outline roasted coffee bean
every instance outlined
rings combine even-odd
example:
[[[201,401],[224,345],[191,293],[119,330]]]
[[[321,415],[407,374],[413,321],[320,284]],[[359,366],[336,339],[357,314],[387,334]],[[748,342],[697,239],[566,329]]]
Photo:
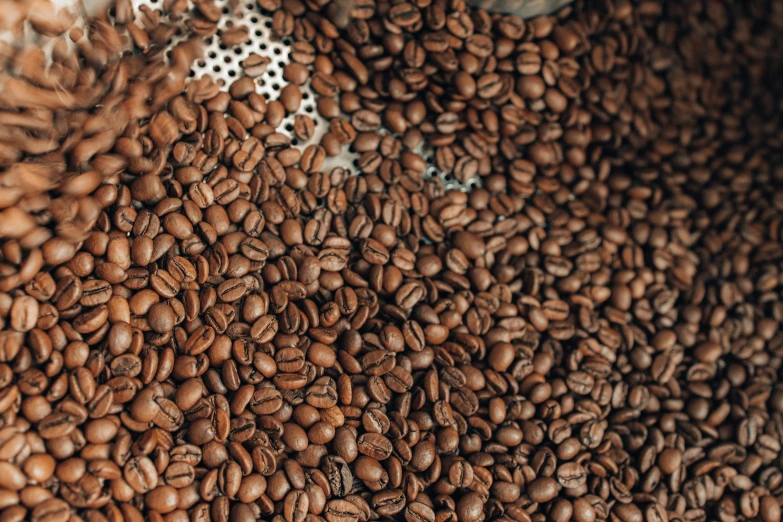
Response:
[[[220,31],[220,39],[222,43],[227,46],[234,46],[245,42],[248,38],[249,30],[247,26],[241,25]]]
[[[297,115],[294,121],[294,131],[297,137],[303,141],[308,141],[313,137],[315,130],[315,125],[313,119],[306,115]]]
[[[332,97],[337,95],[339,91],[339,87],[335,79],[330,74],[317,71],[311,76],[311,86],[315,92],[322,96],[328,97]]]
[[[359,520],[362,515],[361,509],[354,504],[346,500],[335,499],[328,502],[325,507],[324,514],[328,522],[354,522]]]
[[[272,388],[264,387],[266,388],[261,388],[254,393],[247,406],[255,413],[262,415],[267,415],[277,412],[283,405],[282,396],[279,391]]]
[[[243,60],[241,64],[243,71],[248,77],[255,78],[262,76],[266,71],[271,61],[268,57],[261,56],[256,54],[252,54]]]
[[[405,520],[408,522],[431,522],[435,520],[435,513],[432,508],[421,502],[415,501],[407,505],[404,511]]]
[[[406,504],[406,499],[404,493],[400,490],[385,490],[375,494],[372,499],[372,508],[379,514],[385,516],[392,516],[402,512]]]
[[[357,444],[359,452],[377,460],[385,460],[391,456],[393,449],[392,443],[387,438],[380,434],[374,433],[367,433],[360,436],[357,441]]]

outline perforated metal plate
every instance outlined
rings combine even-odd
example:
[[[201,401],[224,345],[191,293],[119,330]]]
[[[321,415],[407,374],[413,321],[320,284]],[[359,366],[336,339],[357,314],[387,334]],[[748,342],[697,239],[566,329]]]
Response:
[[[207,38],[203,58],[194,65],[192,76],[198,78],[208,74],[226,90],[233,81],[243,76],[241,62],[253,53],[267,57],[271,60],[266,72],[256,80],[257,92],[269,100],[276,100],[285,82],[282,77],[284,67],[290,60],[289,55],[291,42],[289,38],[277,39],[272,33],[271,27],[272,13],[262,10],[255,1],[241,0],[236,9],[231,9],[229,0],[215,0],[216,5],[222,9],[224,15],[218,24],[219,31],[238,25],[246,25],[249,30],[249,39],[244,43],[231,48],[221,44],[219,36]],[[294,113],[286,117],[278,130],[290,137],[295,145],[302,146],[318,142],[328,128],[328,122],[316,112],[316,96],[308,84],[302,87],[302,103],[299,111],[310,116],[315,122],[315,133],[308,142],[302,143],[293,134]],[[427,160],[426,177],[439,176],[448,189],[468,190],[481,184],[477,177],[464,184],[459,183],[452,175],[441,172],[434,165],[434,153],[425,148],[417,151]],[[345,149],[339,157],[326,159],[324,171],[336,166],[347,168],[354,173],[358,172],[355,165],[358,155]],[[160,9],[163,0],[133,0],[135,8],[145,5],[153,9]],[[178,16],[178,20],[183,21],[187,18]]]

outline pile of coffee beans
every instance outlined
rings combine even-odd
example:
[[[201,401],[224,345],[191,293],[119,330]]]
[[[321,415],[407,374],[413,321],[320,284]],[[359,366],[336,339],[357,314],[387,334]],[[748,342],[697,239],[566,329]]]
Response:
[[[55,6],[46,0],[34,2],[2,0],[0,4],[0,36],[16,36],[8,41],[0,39],[0,279],[0,292],[9,292],[31,282],[38,273],[70,261],[116,200],[123,173],[163,172],[167,157],[130,157],[118,149],[123,133],[129,133],[185,89],[190,68],[199,51],[199,41],[184,41],[163,54],[160,46],[168,42],[176,30],[172,27],[149,27],[147,32],[135,24],[133,8],[117,9],[113,24],[104,15],[87,24],[75,9]],[[129,54],[135,49],[146,54]]]
[[[3,47],[0,102],[0,256],[0,522],[154,521],[405,522],[617,522],[780,521],[783,496],[783,384],[777,384],[783,357],[783,142],[780,95],[783,2],[608,0],[576,3],[553,16],[529,20],[471,9],[461,0],[356,0],[349,25],[331,2],[260,0],[276,35],[294,40],[278,100],[256,93],[270,58],[258,54],[244,61],[245,75],[224,89],[209,77],[186,81],[200,38],[218,37],[227,48],[243,42],[253,25],[217,30],[224,10],[210,0],[167,0],[135,17],[132,0],[123,0],[85,27],[50,30],[53,64],[25,45]],[[286,116],[295,114],[294,135],[306,144],[314,134],[314,118],[298,112],[306,83],[320,96],[316,107],[330,129],[318,142],[298,147],[279,127]],[[463,193],[425,176],[428,160],[419,150],[433,151],[431,161],[461,184],[479,177],[482,187]],[[323,163],[349,149],[359,154],[357,176]],[[167,42],[184,34],[193,37],[167,51]],[[47,87],[45,70],[62,75]]]

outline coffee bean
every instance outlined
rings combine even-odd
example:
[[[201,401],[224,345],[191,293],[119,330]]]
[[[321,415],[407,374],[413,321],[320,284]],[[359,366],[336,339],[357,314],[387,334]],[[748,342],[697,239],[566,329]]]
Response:
[[[328,522],[354,522],[360,519],[361,512],[358,507],[352,503],[345,500],[332,500],[327,503],[324,513]]]
[[[339,496],[344,496],[352,488],[353,482],[353,475],[345,460],[339,457],[328,456],[323,465],[323,472],[328,480],[329,486],[333,493]]]
[[[272,20],[272,30],[277,36],[282,37],[292,34],[294,27],[294,19],[291,12],[283,10],[284,11],[276,11],[275,15]]]
[[[388,16],[390,21],[401,27],[409,27],[416,24],[421,18],[421,12],[414,6],[407,3],[402,3],[395,6],[389,11]]]
[[[297,137],[303,141],[307,141],[312,138],[315,131],[315,125],[313,121],[309,116],[303,115],[299,115],[295,117],[294,126],[294,131]]]
[[[432,508],[421,502],[411,502],[406,507],[404,511],[405,520],[408,522],[432,522],[435,518],[435,514]]]
[[[252,78],[256,78],[262,76],[266,71],[271,62],[269,58],[255,54],[251,54],[241,62],[244,74]]]
[[[360,436],[357,442],[359,452],[377,460],[384,460],[390,457],[393,450],[391,442],[385,437],[379,434],[368,433]]]
[[[65,501],[53,498],[44,501],[33,508],[31,515],[31,520],[34,522],[63,522],[69,519],[70,513],[70,507]]]
[[[217,291],[218,297],[225,302],[231,302],[239,300],[245,294],[246,290],[245,284],[242,279],[234,278],[236,279],[230,279],[225,281],[218,286]]]
[[[29,296],[23,296],[15,299],[10,309],[10,325],[12,329],[18,332],[27,332],[31,330],[35,327],[38,318],[39,306],[37,301],[33,298]]]
[[[158,481],[158,475],[152,462],[147,457],[135,457],[129,460],[125,465],[123,471],[123,477],[134,491],[138,493],[146,493],[156,488]]]
[[[287,521],[295,522],[293,521],[301,522],[306,518],[309,505],[309,498],[303,491],[291,491],[286,497],[284,503],[284,516]]]
[[[469,488],[473,481],[473,468],[467,461],[456,461],[451,467],[449,471],[449,481],[454,487],[461,488]]]
[[[288,112],[295,112],[299,107],[301,103],[302,97],[301,91],[296,84],[291,83],[287,85],[281,90],[279,99]]]
[[[255,413],[263,415],[271,414],[277,411],[283,406],[282,395],[276,390],[272,388],[261,388],[254,393],[249,404],[250,409]]]
[[[351,117],[351,123],[355,129],[361,132],[365,132],[379,130],[381,122],[380,116],[376,113],[368,110],[360,110],[353,113]]]
[[[269,249],[263,241],[254,237],[249,237],[240,244],[241,252],[252,261],[262,262],[266,260],[269,254]]]
[[[320,95],[326,97],[333,97],[337,95],[339,91],[339,87],[336,81],[331,75],[318,71],[312,75],[310,84],[313,90]]]
[[[309,65],[315,61],[315,50],[309,42],[303,41],[297,41],[292,44],[290,55],[291,59],[300,64]]]
[[[406,500],[405,496],[401,490],[385,490],[377,493],[373,496],[372,501],[373,509],[381,515],[386,516],[392,516],[398,514],[405,508]]]

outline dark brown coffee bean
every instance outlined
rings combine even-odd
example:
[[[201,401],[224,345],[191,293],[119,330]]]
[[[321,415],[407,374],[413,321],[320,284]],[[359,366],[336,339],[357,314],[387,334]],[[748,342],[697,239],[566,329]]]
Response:
[[[367,110],[359,110],[352,114],[351,119],[351,123],[356,130],[360,132],[374,131],[380,129],[381,119],[377,113]]]
[[[242,253],[251,260],[254,261],[262,262],[266,260],[269,254],[269,249],[263,241],[254,237],[249,237],[243,241],[240,246]]]
[[[33,508],[30,520],[34,522],[63,522],[69,519],[70,513],[70,508],[66,501],[52,498],[42,502]]]
[[[294,121],[294,131],[297,137],[303,141],[307,141],[313,137],[315,130],[315,125],[311,117],[304,115],[297,115]]]
[[[331,75],[317,71],[311,78],[311,86],[314,91],[320,95],[326,97],[332,97],[337,95],[339,91],[339,87],[335,79]]]
[[[421,15],[420,11],[413,5],[406,3],[403,3],[396,5],[389,11],[388,16],[389,20],[400,27],[409,27],[419,22]]]
[[[251,54],[241,62],[244,74],[252,78],[257,78],[263,75],[266,71],[271,61],[268,57],[261,56],[256,54]]]
[[[324,513],[328,522],[354,522],[360,519],[361,513],[359,508],[349,501],[336,499],[337,500],[332,500],[327,503]]]
[[[377,460],[384,460],[390,457],[393,449],[391,442],[387,438],[382,435],[373,433],[368,433],[360,436],[357,442],[359,452]]]
[[[156,470],[151,460],[143,456],[131,458],[124,466],[123,475],[124,478],[134,491],[138,493],[146,493],[155,489],[158,483],[158,478]]]
[[[406,500],[405,496],[401,490],[385,490],[375,494],[372,499],[372,507],[379,514],[385,516],[392,516],[398,514],[405,508]]]
[[[435,520],[435,514],[432,508],[421,502],[414,501],[407,505],[404,511],[405,520],[408,522],[431,522]]]
[[[255,413],[263,415],[269,415],[279,410],[283,406],[282,395],[278,391],[272,388],[261,388],[253,394],[249,404],[250,409]]]
[[[224,30],[220,31],[220,38],[222,43],[227,46],[231,46],[238,45],[245,42],[248,38],[249,30],[245,25],[240,25]]]
[[[290,55],[291,59],[298,63],[307,65],[312,64],[315,60],[315,50],[311,44],[305,41],[297,41],[292,44]]]
[[[217,291],[218,297],[225,302],[232,302],[241,299],[247,290],[244,281],[241,279],[230,279],[225,281],[218,286]]]

